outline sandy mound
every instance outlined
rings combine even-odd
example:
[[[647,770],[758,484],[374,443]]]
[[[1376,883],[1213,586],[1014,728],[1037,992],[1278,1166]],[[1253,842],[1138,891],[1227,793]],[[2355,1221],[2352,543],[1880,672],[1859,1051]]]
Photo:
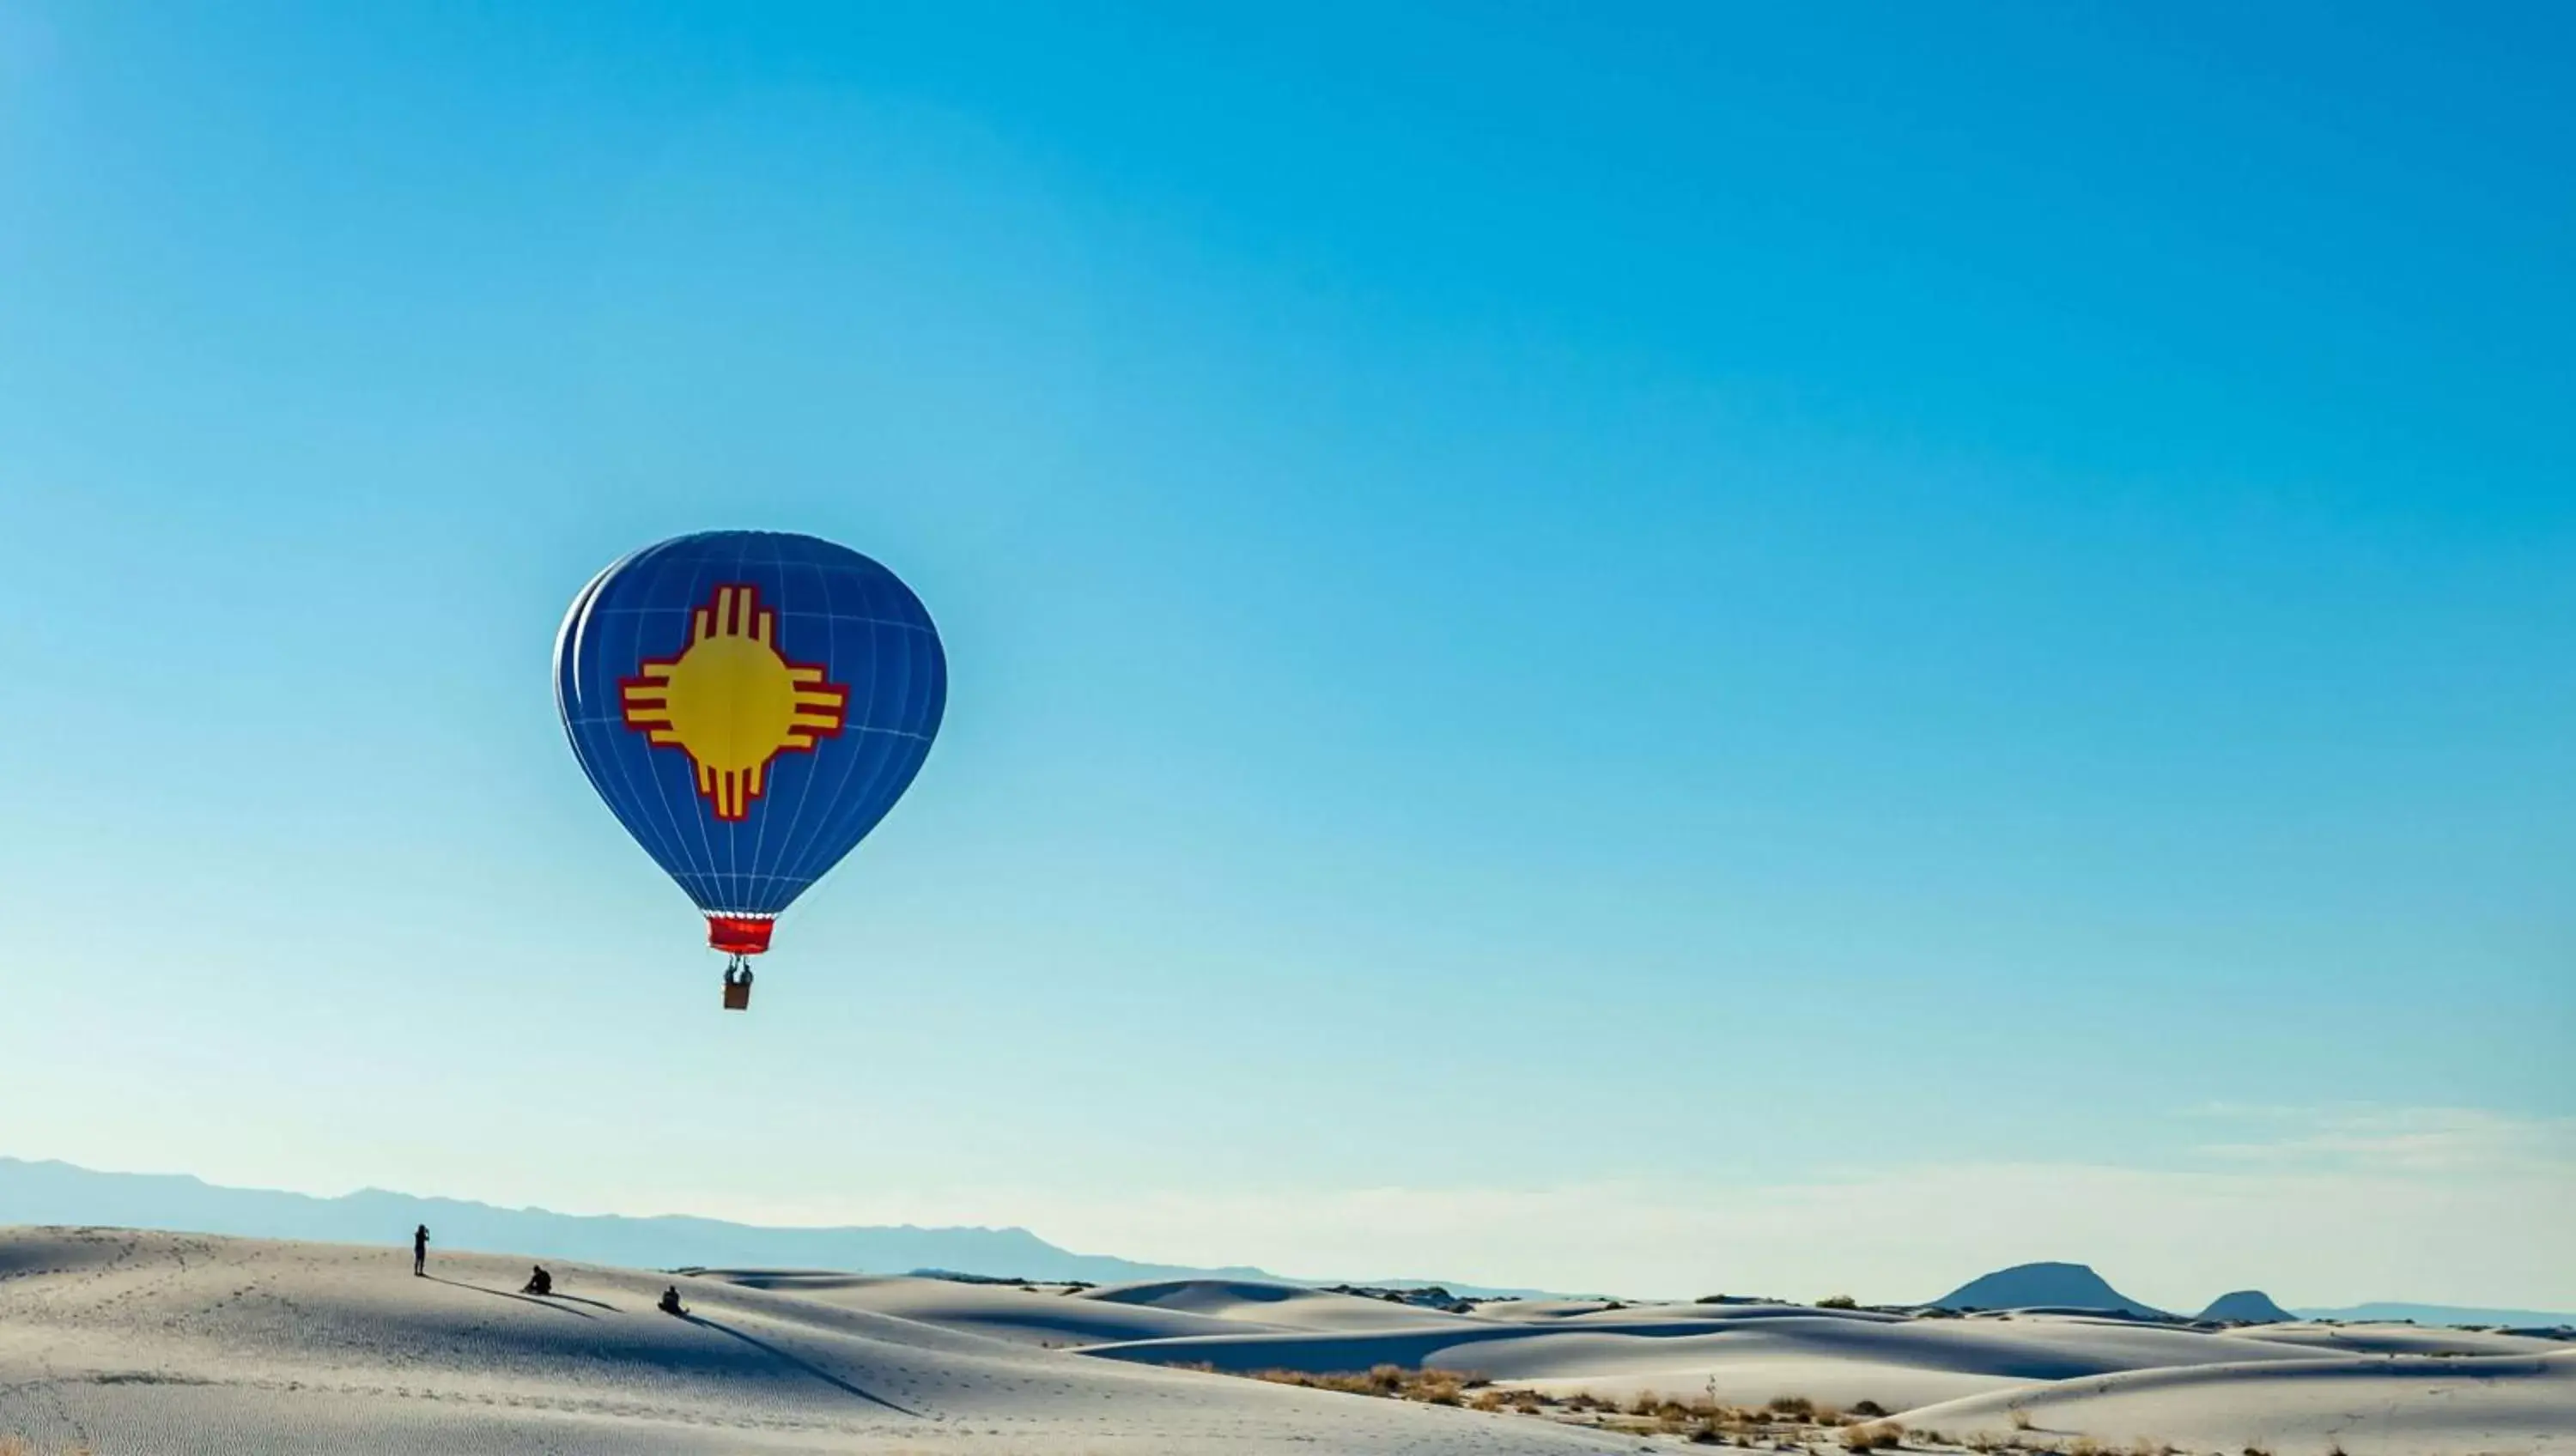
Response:
[[[860,1309],[1003,1340],[1049,1348],[1068,1348],[1114,1342],[1293,1328],[1151,1305],[1102,1302],[1066,1293],[1063,1286],[1021,1286],[913,1276],[876,1276],[752,1270],[707,1270],[701,1278],[792,1294],[844,1307]]]
[[[2313,1354],[2467,1356],[2543,1355],[2566,1351],[2570,1346],[2560,1341],[2536,1337],[2442,1327],[2421,1327],[2404,1324],[2322,1324],[2295,1322],[2285,1324],[2253,1326],[2232,1331],[2236,1336],[2302,1347]]]
[[[2261,1450],[2284,1456],[2344,1450],[2352,1456],[2422,1456],[2426,1453],[2555,1453],[2576,1451],[2576,1351],[2535,1357],[2352,1358],[2141,1371],[1929,1406],[1901,1416],[1909,1428],[1960,1435],[1977,1430],[2010,1432],[2015,1409],[2031,1418],[2034,1435],[2122,1442],[2145,1436],[2197,1450]]]
[[[1139,1306],[1200,1315],[1236,1322],[1231,1328],[1240,1330],[1245,1322],[1306,1331],[1355,1331],[1409,1329],[1467,1323],[1472,1318],[1410,1305],[1290,1285],[1242,1280],[1186,1279],[1107,1286],[1086,1291],[1079,1298],[1103,1304]]]
[[[1644,1389],[1677,1396],[1708,1393],[1739,1404],[1791,1393],[1848,1405],[1867,1399],[1889,1409],[2045,1382],[2145,1368],[2309,1359],[2313,1351],[2181,1328],[2072,1317],[2018,1317],[2008,1320],[1910,1320],[1863,1311],[1830,1311],[1777,1306],[1665,1306],[1590,1313],[1543,1323],[1467,1320],[1410,1329],[1331,1334],[1242,1333],[1108,1345],[1085,1352],[1119,1360],[1208,1365],[1223,1371],[1286,1369],[1316,1373],[1364,1371],[1380,1363],[1446,1369],[1566,1395],[1582,1391],[1625,1399]]]
[[[520,1296],[525,1259],[434,1255],[431,1280],[410,1277],[406,1250],[98,1230],[0,1230],[0,1431],[48,1446],[84,1441],[102,1456],[136,1453],[664,1453],[949,1451],[1155,1453],[1225,1450],[1531,1453],[1635,1448],[1543,1423],[1097,1360],[800,1294],[714,1279],[680,1279],[692,1318],[671,1318],[652,1309],[665,1275],[556,1263],[557,1298]]]

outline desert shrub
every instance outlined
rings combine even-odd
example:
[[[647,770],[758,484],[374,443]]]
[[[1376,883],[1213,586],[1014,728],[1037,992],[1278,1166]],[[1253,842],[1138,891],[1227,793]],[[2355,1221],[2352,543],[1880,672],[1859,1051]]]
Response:
[[[1857,1301],[1851,1296],[1837,1294],[1817,1301],[1816,1308],[1849,1310],[1858,1308]]]
[[[1814,1414],[1815,1404],[1806,1397],[1782,1395],[1773,1397],[1764,1408],[1773,1415],[1797,1419],[1806,1419]]]
[[[1970,1432],[1960,1442],[1973,1452],[1984,1453],[1996,1450],[2006,1445],[2005,1439],[1994,1432],[1980,1430]]]
[[[1902,1444],[1903,1426],[1891,1421],[1873,1421],[1846,1427],[1841,1435],[1841,1443],[1846,1449],[1857,1452],[1896,1448]]]
[[[2109,1449],[2090,1436],[2079,1436],[2067,1449],[2067,1456],[2113,1456]]]
[[[1502,1393],[1488,1388],[1477,1395],[1472,1404],[1473,1409],[1484,1412],[1494,1412],[1503,1409],[1505,1403]]]
[[[1887,1410],[1875,1401],[1865,1399],[1850,1407],[1850,1413],[1856,1416],[1872,1418],[1882,1417],[1888,1414]]]
[[[1468,1390],[1486,1390],[1493,1404],[1479,1400],[1478,1409],[1496,1409],[1508,1399],[1518,1400],[1534,1410],[1536,1402],[1543,1399],[1524,1392],[1508,1396],[1490,1390],[1490,1380],[1481,1375],[1441,1370],[1421,1370],[1383,1363],[1364,1373],[1314,1373],[1283,1369],[1271,1369],[1249,1372],[1251,1378],[1263,1381],[1366,1396],[1400,1398],[1452,1406],[1464,1404]],[[1201,1364],[1170,1367],[1213,1371],[1213,1366]]]
[[[2034,1420],[2025,1408],[2015,1407],[2011,1409],[2009,1418],[2014,1429],[2018,1431],[2027,1431],[2033,1428]]]

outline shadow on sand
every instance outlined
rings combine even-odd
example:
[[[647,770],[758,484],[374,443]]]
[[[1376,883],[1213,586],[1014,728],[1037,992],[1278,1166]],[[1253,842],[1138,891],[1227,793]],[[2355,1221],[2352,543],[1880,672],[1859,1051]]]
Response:
[[[866,1391],[797,1356],[742,1331],[696,1314],[684,1314],[676,1316],[688,1323],[728,1335],[844,1392],[901,1414],[920,1418],[919,1413]]]
[[[567,1308],[548,1299],[476,1285],[433,1274],[426,1274],[421,1277],[450,1286],[526,1303],[587,1320],[596,1319],[595,1315],[579,1309]]]

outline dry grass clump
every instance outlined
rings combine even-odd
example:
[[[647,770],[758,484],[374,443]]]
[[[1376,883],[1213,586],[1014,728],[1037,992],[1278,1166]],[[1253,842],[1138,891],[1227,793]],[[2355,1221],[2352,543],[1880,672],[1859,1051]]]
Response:
[[[2015,1431],[2026,1431],[2032,1429],[2035,1423],[2033,1418],[2025,1408],[2015,1407],[2011,1409],[2009,1418]]]
[[[0,1456],[39,1456],[39,1450],[27,1437],[14,1434],[0,1434]],[[77,1442],[56,1449],[57,1456],[93,1456],[92,1449],[86,1442]]]
[[[1879,1420],[1844,1427],[1840,1443],[1849,1451],[1862,1452],[1901,1447],[1905,1427],[1895,1421]]]
[[[1758,1408],[1720,1402],[1712,1379],[1704,1396],[1684,1399],[1642,1389],[1624,1401],[1583,1390],[1561,1396],[1528,1389],[1497,1389],[1484,1377],[1441,1370],[1412,1369],[1387,1363],[1365,1372],[1328,1374],[1274,1368],[1255,1372],[1216,1372],[1206,1363],[1184,1367],[1213,1373],[1234,1373],[1273,1383],[1378,1397],[1469,1407],[1481,1412],[1583,1418],[1583,1425],[1637,1436],[1667,1435],[1700,1446],[1772,1447],[1785,1439],[1802,1443],[1816,1439],[1817,1427],[1839,1427],[1840,1444],[1850,1452],[1882,1451],[1901,1448],[1906,1429],[1874,1402],[1860,1401],[1853,1416],[1804,1396],[1778,1395]],[[2008,1439],[1989,1439],[1975,1449],[1984,1451],[2019,1448],[2021,1443]],[[35,1456],[0,1447],[0,1456]]]
[[[1281,1369],[1250,1372],[1251,1378],[1267,1382],[1362,1395],[1413,1400],[1438,1405],[1458,1406],[1465,1403],[1465,1392],[1486,1389],[1486,1395],[1478,1398],[1478,1409],[1496,1409],[1501,1403],[1500,1395],[1487,1389],[1489,1382],[1480,1376],[1442,1370],[1411,1369],[1391,1364],[1381,1364],[1364,1373],[1313,1373]]]

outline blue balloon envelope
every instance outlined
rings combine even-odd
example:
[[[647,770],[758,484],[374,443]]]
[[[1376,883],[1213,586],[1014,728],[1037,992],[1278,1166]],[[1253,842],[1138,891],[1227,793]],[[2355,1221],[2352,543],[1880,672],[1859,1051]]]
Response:
[[[573,750],[601,797],[636,840],[708,916],[712,947],[742,956],[766,950],[775,918],[867,836],[905,791],[924,762],[944,714],[945,655],[927,610],[907,586],[875,560],[830,542],[795,534],[725,531],[680,537],[637,551],[604,569],[575,599],[556,641],[557,705]]]

